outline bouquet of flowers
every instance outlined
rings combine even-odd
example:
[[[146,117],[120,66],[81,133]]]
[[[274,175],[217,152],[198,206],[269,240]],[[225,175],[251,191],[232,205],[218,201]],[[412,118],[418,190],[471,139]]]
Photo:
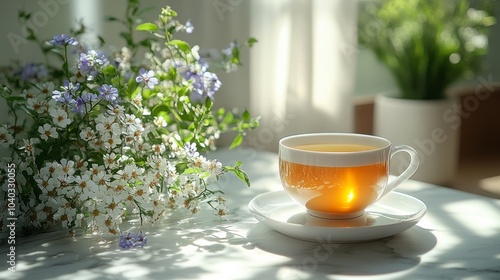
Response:
[[[99,49],[88,49],[78,38],[83,34],[85,27],[55,37],[44,44],[31,29],[27,39],[39,44],[47,61],[56,57],[59,64],[37,63],[5,67],[2,72],[0,92],[9,109],[9,120],[0,126],[0,143],[9,153],[0,170],[0,200],[2,231],[6,232],[7,220],[16,219],[17,227],[28,229],[44,229],[59,223],[71,233],[77,228],[84,228],[93,233],[119,234],[123,217],[131,213],[139,214],[141,222],[155,222],[172,209],[185,208],[189,214],[199,212],[201,203],[208,203],[216,215],[223,216],[227,214],[221,190],[212,190],[211,185],[229,171],[249,184],[247,176],[240,168],[241,162],[229,167],[203,156],[203,152],[215,149],[215,141],[222,132],[234,131],[236,136],[231,147],[236,147],[241,143],[246,131],[258,127],[258,120],[245,111],[240,114],[222,109],[213,110],[213,98],[221,84],[215,73],[208,71],[210,63],[219,65],[227,71],[236,69],[240,62],[239,58],[240,44],[233,42],[217,56],[204,57],[198,46],[191,47],[187,42],[173,38],[177,32],[190,32],[194,29],[190,22],[182,23],[176,20],[176,12],[169,7],[163,8],[156,22],[138,22],[139,0],[129,0],[125,19],[109,18],[124,23],[128,31],[121,34],[127,44],[120,50],[104,52],[104,39]],[[136,42],[133,34],[138,31],[151,33],[146,38]],[[28,20],[31,14],[20,12],[20,19]],[[256,40],[250,38],[246,44],[252,45]]]

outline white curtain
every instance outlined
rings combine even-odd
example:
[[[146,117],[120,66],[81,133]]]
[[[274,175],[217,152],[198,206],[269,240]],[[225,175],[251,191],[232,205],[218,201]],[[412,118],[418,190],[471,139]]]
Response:
[[[353,127],[353,112],[352,99],[355,75],[357,6],[356,1],[344,0],[253,0],[251,7],[251,34],[256,36],[260,42],[251,54],[250,100],[252,112],[262,116],[262,127],[254,133],[252,144],[257,148],[276,150],[279,138],[291,134],[311,132],[350,132]]]

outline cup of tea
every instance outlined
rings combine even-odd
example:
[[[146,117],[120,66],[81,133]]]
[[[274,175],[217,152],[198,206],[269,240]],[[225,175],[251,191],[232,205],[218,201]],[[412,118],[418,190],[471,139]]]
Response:
[[[405,145],[393,146],[389,140],[376,136],[352,133],[313,133],[289,136],[279,140],[279,171],[282,184],[285,190],[292,199],[306,208],[309,214],[320,218],[339,219],[347,219],[359,217],[364,214],[366,208],[373,204],[412,176],[418,168],[419,162],[418,154],[412,147]],[[410,162],[407,168],[400,174],[396,176],[389,176],[389,170],[390,160],[393,155],[404,151],[410,155]]]

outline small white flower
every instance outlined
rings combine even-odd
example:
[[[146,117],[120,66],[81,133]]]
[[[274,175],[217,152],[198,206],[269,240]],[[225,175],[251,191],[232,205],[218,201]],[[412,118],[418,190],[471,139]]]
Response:
[[[48,140],[48,138],[58,138],[58,134],[55,128],[48,124],[44,124],[44,125],[39,127],[38,130],[39,134],[40,132],[40,137],[44,140]]]
[[[102,144],[102,146],[106,149],[114,149],[123,142],[119,136],[119,135],[114,134],[110,133],[105,133],[107,134],[103,134],[101,138]]]
[[[111,195],[107,195],[106,197],[128,197],[128,192],[126,191],[130,189],[131,188],[127,188],[127,183],[125,180],[119,179],[117,180],[115,180],[110,183],[110,187]],[[133,197],[131,200],[133,201]]]
[[[75,164],[75,168],[83,172],[87,170],[87,167],[88,163],[86,159],[79,156],[80,155],[75,155],[74,160]]]
[[[75,170],[74,168],[75,162],[64,158],[60,161],[61,166],[61,170],[64,175],[66,175],[70,176],[74,174]]]
[[[162,143],[160,144],[154,144],[152,147],[153,150],[156,155],[160,155],[164,153],[166,150],[166,148],[164,144]]]
[[[23,139],[24,147],[23,145],[20,149],[24,150],[27,154],[29,156],[34,156],[35,154],[35,149],[34,145],[39,143],[40,142],[39,139],[35,138],[30,138],[32,139]]]
[[[24,98],[25,100],[29,100],[35,98],[36,95],[34,94],[32,90],[25,90],[27,89],[23,90],[20,94],[20,96]]]
[[[89,127],[87,127],[80,131],[79,137],[84,141],[88,141],[96,139],[95,138],[95,133],[93,129]]]
[[[197,155],[193,157],[190,159],[191,163],[191,166],[196,167],[203,167],[201,166],[206,165],[206,158],[197,154]]]
[[[95,173],[92,170],[92,181],[94,181],[97,185],[98,189],[107,189],[108,186],[111,181],[111,175],[106,173],[104,170],[100,170]],[[101,167],[103,166],[98,166]]]
[[[9,145],[13,144],[15,141],[14,137],[12,135],[4,125],[0,126],[0,144],[1,146],[6,148],[10,146]]]
[[[63,206],[59,207],[58,211],[53,215],[54,219],[57,220],[61,221],[63,228],[68,228],[68,222],[71,226],[72,221],[76,218],[76,209],[69,207],[66,206],[66,204]]]
[[[164,116],[155,116],[153,121],[156,126],[161,127],[166,127],[168,125],[166,121],[163,117]]]
[[[209,171],[212,175],[219,175],[222,171],[222,163],[218,162],[215,160],[209,160],[211,161],[206,161],[202,164],[202,168],[205,170]]]
[[[58,178],[53,178],[49,179],[49,184],[52,185],[56,185],[56,189],[58,196],[55,196],[56,199],[64,199],[64,197],[71,197],[75,195],[76,194],[74,186],[70,184],[74,181],[73,176],[68,176],[62,175]]]
[[[109,116],[99,115],[96,119],[97,124],[96,125],[96,130],[101,132],[102,134],[109,133],[116,134],[116,135],[120,134],[121,127],[117,120],[115,116]]]
[[[225,204],[225,199],[222,197],[218,197],[215,202],[217,203],[217,205],[213,207],[215,213],[213,213],[221,218],[228,215],[228,211],[229,212]]]
[[[105,154],[103,157],[104,164],[106,168],[110,168],[113,169],[117,167],[117,155],[114,153],[110,153],[112,154]]]
[[[40,114],[45,113],[48,107],[47,100],[43,98],[43,96],[36,98],[31,98],[27,100],[27,107],[32,110],[34,110],[38,113]]]
[[[109,115],[115,116],[119,116],[123,114],[125,110],[125,108],[123,106],[119,105],[108,105],[107,108],[108,109],[107,112]]]
[[[40,188],[43,190],[43,189],[47,189],[50,185],[49,184],[50,175],[47,173],[39,173],[35,180]]]
[[[53,123],[59,127],[64,128],[68,126],[71,122],[70,118],[69,120],[68,118],[68,114],[63,109],[59,108],[51,108],[49,112],[53,119]]]
[[[40,90],[40,91],[43,95],[47,97],[51,97],[52,93],[53,89],[54,91],[54,87],[55,87],[53,82],[46,82],[38,86]]]
[[[153,207],[148,208],[149,203],[148,199],[149,195],[149,190],[150,190],[149,186],[143,185],[138,185],[137,187],[128,189],[129,193],[129,194],[133,196],[135,201],[139,202],[144,209],[147,210],[151,210],[152,208]]]
[[[104,166],[103,166],[96,164],[92,164],[91,168],[89,170],[92,175],[94,175],[94,176],[104,172]]]
[[[141,94],[137,94],[131,101],[131,103],[135,105],[137,108],[141,108],[143,107],[142,104],[142,96]]]
[[[76,176],[75,179],[75,183],[77,184],[76,189],[77,193],[79,193],[79,199],[83,200],[84,201],[95,196],[96,196],[97,189],[97,185],[91,178],[89,174],[84,174],[81,176]]]
[[[106,202],[104,207],[105,207],[107,214],[108,214],[113,218],[117,218],[123,215],[124,209],[122,205],[120,205],[120,201],[115,199],[112,199],[108,202]]]
[[[106,211],[103,204],[95,203],[93,203],[93,204],[89,206],[89,216],[87,219],[89,225],[91,229],[92,230],[98,232],[104,232],[103,230],[105,227],[105,222],[107,218],[106,215]]]
[[[45,193],[52,191],[57,188],[60,187],[61,182],[56,178],[50,177],[47,182],[47,187],[45,188],[46,192]],[[42,190],[43,192],[43,189]]]
[[[79,212],[76,216],[76,218],[75,223],[77,227],[81,227],[82,225],[82,219],[84,218],[84,214],[80,213]]]

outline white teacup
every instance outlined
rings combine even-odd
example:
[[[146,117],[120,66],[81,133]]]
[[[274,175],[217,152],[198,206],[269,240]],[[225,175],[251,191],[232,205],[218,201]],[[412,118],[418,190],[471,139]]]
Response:
[[[309,214],[322,218],[341,219],[354,218],[363,215],[365,209],[408,179],[416,172],[419,164],[418,154],[414,149],[406,145],[393,146],[389,140],[375,136],[351,133],[312,133],[285,137],[279,141],[279,169],[281,181],[286,192],[299,204],[305,206]],[[397,152],[407,152],[410,156],[410,163],[404,172],[389,181],[389,170],[390,158]]]

